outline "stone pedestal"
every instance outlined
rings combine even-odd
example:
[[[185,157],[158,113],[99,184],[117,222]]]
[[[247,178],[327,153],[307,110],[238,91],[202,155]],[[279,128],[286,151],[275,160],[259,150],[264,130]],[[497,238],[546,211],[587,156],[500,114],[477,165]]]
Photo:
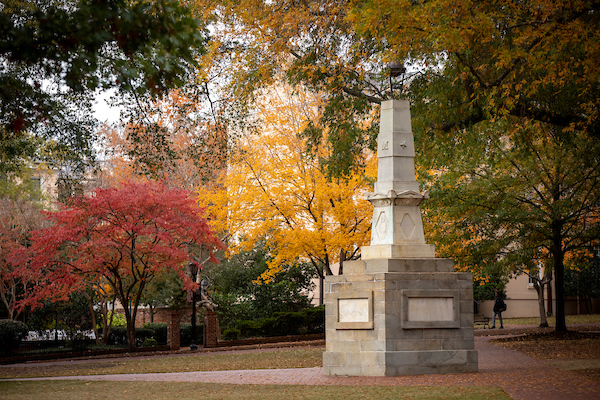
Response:
[[[478,370],[477,353],[474,349],[472,275],[468,273],[455,273],[452,259],[435,259],[435,247],[425,242],[419,204],[427,197],[419,193],[419,183],[415,180],[414,161],[415,154],[408,101],[392,100],[381,103],[381,117],[378,141],[378,178],[373,191],[365,198],[373,204],[371,245],[361,248],[361,261],[344,262],[344,276],[326,276],[325,283],[326,328],[326,351],[323,357],[323,370],[325,375],[394,376],[398,375],[473,372]]]
[[[372,376],[392,376],[412,374],[432,374],[474,372],[478,370],[477,353],[474,349],[472,277],[470,273],[453,273],[453,261],[448,259],[374,259],[344,263],[344,276],[326,276],[325,286],[326,322],[326,351],[323,357],[323,372],[327,375]]]

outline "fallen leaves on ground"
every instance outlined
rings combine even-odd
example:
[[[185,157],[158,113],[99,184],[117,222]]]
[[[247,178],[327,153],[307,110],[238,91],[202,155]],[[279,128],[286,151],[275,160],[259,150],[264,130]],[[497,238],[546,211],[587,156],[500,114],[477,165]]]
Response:
[[[554,332],[540,333],[496,339],[490,341],[495,344],[522,352],[527,355],[559,369],[572,371],[589,379],[600,382],[600,333],[594,332],[579,332],[571,331],[558,334]]]

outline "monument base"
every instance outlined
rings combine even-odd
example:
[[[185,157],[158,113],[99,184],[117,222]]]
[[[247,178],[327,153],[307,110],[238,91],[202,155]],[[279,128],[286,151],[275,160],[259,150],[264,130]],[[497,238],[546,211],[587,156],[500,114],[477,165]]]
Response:
[[[375,245],[365,246],[361,248],[362,260],[373,259],[393,259],[416,258],[435,258],[435,246],[428,244],[420,244],[410,245],[404,244],[400,245],[381,244]]]
[[[326,328],[326,350],[323,356],[323,374],[328,375],[359,376],[392,376],[418,374],[435,374],[476,372],[478,368],[478,357],[474,347],[472,274],[453,272],[453,260],[429,258],[425,259],[374,259],[346,262],[344,266],[345,274],[340,276],[327,276],[325,280]]]
[[[359,352],[358,362],[348,362],[356,358],[357,353],[349,352],[325,352],[323,358],[323,374],[333,376],[395,376],[429,374],[473,373],[478,371],[477,351],[473,350],[434,350],[430,351],[397,351]]]

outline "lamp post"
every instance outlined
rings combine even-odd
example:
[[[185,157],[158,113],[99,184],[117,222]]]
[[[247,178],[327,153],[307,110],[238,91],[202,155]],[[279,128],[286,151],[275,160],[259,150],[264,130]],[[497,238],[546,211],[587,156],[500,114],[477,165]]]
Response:
[[[393,77],[397,77],[402,75],[407,71],[403,63],[395,61],[396,62],[390,62],[387,67],[389,71],[390,96],[393,100],[393,89],[397,86],[393,84],[392,79]],[[401,92],[402,94],[404,78],[402,79],[402,83],[400,85]]]
[[[196,291],[195,288],[192,292],[192,304],[191,327],[191,339],[190,350],[197,350],[198,346],[196,343],[197,334],[196,336]],[[192,279],[194,283],[196,283],[198,270],[198,265],[194,262],[190,262],[188,266],[189,266],[190,274]]]

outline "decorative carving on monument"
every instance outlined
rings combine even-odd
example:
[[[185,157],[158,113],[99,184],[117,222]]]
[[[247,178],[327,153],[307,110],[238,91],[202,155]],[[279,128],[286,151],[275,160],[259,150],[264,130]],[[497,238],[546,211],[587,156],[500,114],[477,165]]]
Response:
[[[378,138],[378,178],[373,191],[365,197],[373,206],[371,245],[361,247],[361,260],[345,261],[343,275],[325,277],[325,302],[326,350],[323,355],[323,374],[328,375],[357,376],[395,376],[399,375],[474,372],[478,371],[478,357],[473,338],[473,279],[471,273],[455,272],[452,259],[435,258],[435,246],[426,244],[419,205],[429,195],[419,193],[419,185],[415,178],[414,163],[414,144],[410,122],[410,112],[408,101],[391,100],[381,103],[380,132]]]
[[[425,243],[421,214],[419,206],[427,196],[419,192],[419,185],[415,178],[414,161],[415,154],[408,101],[391,100],[382,103],[381,112],[380,132],[378,138],[378,177],[373,193],[366,194],[366,199],[372,203],[373,211],[371,244],[361,249],[362,259],[393,257],[435,258],[435,247]],[[385,223],[381,216],[384,211],[386,216]]]
[[[387,234],[388,230],[388,226],[389,222],[386,215],[384,211],[383,210],[380,214],[375,228],[380,240],[384,240]]]
[[[400,224],[401,231],[404,235],[406,239],[410,239],[412,237],[415,230],[416,225],[412,220],[409,214],[407,212],[403,217],[402,221]]]

